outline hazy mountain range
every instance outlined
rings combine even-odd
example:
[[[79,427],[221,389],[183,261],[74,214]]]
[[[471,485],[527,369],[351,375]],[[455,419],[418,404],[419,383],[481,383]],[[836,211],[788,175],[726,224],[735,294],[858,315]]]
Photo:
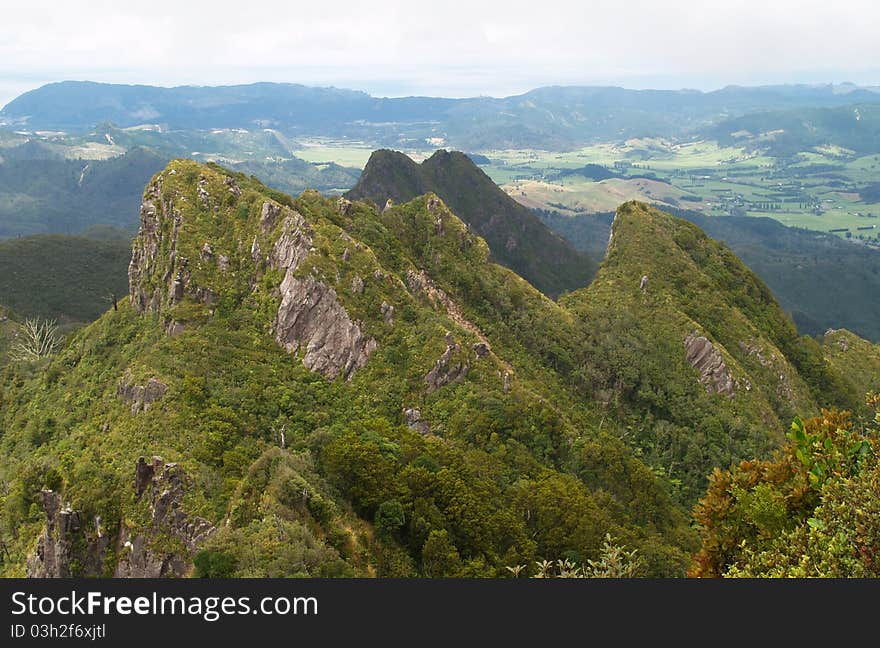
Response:
[[[447,144],[464,149],[519,147],[564,148],[601,138],[622,138],[644,136],[674,136],[697,132],[729,118],[755,112],[807,107],[818,108],[877,102],[880,97],[874,90],[848,85],[807,85],[744,87],[732,86],[710,92],[690,90],[631,90],[614,87],[544,87],[514,97],[455,99],[427,97],[381,98],[355,91],[288,84],[266,83],[239,86],[166,88],[67,81],[48,85],[26,93],[7,104],[0,113],[0,120],[17,128],[82,132],[108,121],[121,128],[147,124],[160,124],[171,130],[237,128],[252,129],[271,128],[293,135],[369,138],[376,143],[425,145],[425,138],[442,137]]]

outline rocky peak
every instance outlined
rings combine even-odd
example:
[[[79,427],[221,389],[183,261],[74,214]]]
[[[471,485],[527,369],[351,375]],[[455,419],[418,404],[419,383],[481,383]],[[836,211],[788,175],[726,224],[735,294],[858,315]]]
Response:
[[[434,214],[441,201],[462,221],[486,240],[494,259],[513,270],[546,294],[554,297],[564,290],[572,290],[587,285],[595,272],[596,265],[594,261],[576,250],[566,241],[549,230],[531,210],[518,203],[497,186],[468,156],[461,152],[440,150],[421,163],[417,163],[403,153],[381,149],[372,154],[356,186],[345,195],[349,199],[371,201],[385,213],[391,209],[390,204],[405,203],[425,194],[436,194],[435,199],[428,202],[429,213]],[[442,236],[447,226],[443,210],[437,210],[434,225],[435,233]]]
[[[362,322],[351,319],[335,287],[324,278],[303,272],[303,263],[315,250],[315,226],[291,203],[277,202],[263,186],[227,176],[214,167],[206,167],[187,161],[175,161],[152,181],[145,191],[141,214],[141,227],[134,243],[129,272],[131,300],[137,311],[162,311],[165,316],[164,328],[170,335],[181,331],[186,320],[178,316],[179,309],[193,302],[207,307],[200,312],[210,317],[223,294],[240,302],[251,292],[262,289],[257,280],[269,270],[281,272],[280,284],[270,293],[280,301],[272,324],[277,343],[290,353],[302,353],[302,362],[310,369],[332,379],[340,375],[348,381],[365,363],[378,342],[364,332]],[[163,384],[154,381],[140,386],[124,378],[118,389],[119,396],[131,404],[133,412],[145,409],[164,394]],[[352,209],[351,201],[339,198],[332,209],[343,217]],[[386,323],[393,323],[394,306],[387,302],[381,311]],[[319,195],[308,195],[301,207],[307,211],[311,201],[324,201]],[[350,283],[362,293],[363,279],[357,278]],[[254,190],[268,194],[255,202]],[[231,271],[240,268],[253,268],[252,273]],[[352,240],[353,249],[362,250],[360,244]],[[192,307],[184,311],[192,316]]]

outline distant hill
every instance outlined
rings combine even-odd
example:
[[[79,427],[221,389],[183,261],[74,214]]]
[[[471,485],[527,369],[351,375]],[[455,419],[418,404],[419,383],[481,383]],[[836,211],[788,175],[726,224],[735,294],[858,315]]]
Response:
[[[550,231],[534,214],[507,195],[465,154],[440,150],[420,164],[399,152],[381,150],[373,153],[355,187],[344,195],[351,200],[370,200],[381,208],[389,199],[396,203],[405,202],[428,192],[435,192],[466,223],[485,239],[495,259],[519,274],[544,293],[556,297],[563,291],[576,289],[587,285],[595,272],[596,264],[587,256],[576,251],[567,241]]]
[[[54,235],[42,235],[0,241],[0,303],[10,308],[20,317],[40,317],[57,320],[61,323],[84,323],[91,322],[111,307],[109,296],[114,293],[120,300],[127,292],[127,270],[130,254],[130,240],[98,240],[81,237]]]
[[[143,187],[172,157],[188,155],[181,142],[172,137],[158,150],[134,146],[123,155],[104,160],[66,159],[50,146],[41,142],[30,141],[16,147],[0,148],[0,238],[47,233],[80,234],[92,227],[109,226],[125,230],[130,240],[137,225],[137,212]],[[256,175],[271,187],[297,195],[308,188],[338,194],[354,185],[360,171],[333,164],[312,164],[294,157],[270,161],[243,161],[226,165],[249,175]],[[113,134],[122,142],[117,130]]]
[[[165,165],[166,159],[147,149],[134,149],[121,156],[107,160],[70,160],[53,156],[38,145],[25,144],[20,147],[0,151],[0,238],[45,233],[75,234],[97,224],[121,227],[133,232],[136,224],[138,206],[143,185]]]
[[[845,241],[832,235],[785,226],[773,219],[757,217],[710,217],[691,211],[666,209],[694,223],[716,240],[724,241],[773,291],[780,303],[794,318],[803,334],[820,335],[829,328],[845,328],[874,341],[880,341],[880,302],[875,298],[880,292],[880,251]],[[573,217],[540,211],[541,219],[552,229],[568,239],[579,249],[596,258],[602,258],[607,244],[613,214],[582,215]]]
[[[831,107],[802,107],[795,109],[753,113],[724,121],[706,130],[705,134],[725,145],[744,145],[751,148],[762,149],[776,156],[790,156],[817,146],[834,145],[863,154],[880,152],[880,103],[862,104],[853,103],[845,106]]]
[[[331,163],[318,165],[296,158],[280,161],[265,162],[249,161],[225,165],[242,173],[255,176],[268,186],[292,195],[297,195],[308,189],[314,189],[326,194],[339,194],[351,188],[357,181],[360,175],[360,170]]]
[[[0,305],[0,368],[7,362],[7,355],[15,334],[18,328],[18,324],[13,318],[13,314],[6,308]]]
[[[84,132],[105,121],[121,127],[160,123],[171,129],[274,128],[289,134],[356,137],[391,145],[403,137],[415,144],[440,136],[458,149],[475,150],[510,147],[567,148],[597,139],[623,139],[648,135],[669,136],[692,132],[730,117],[760,110],[836,106],[880,101],[880,95],[864,88],[848,87],[795,85],[754,87],[730,87],[707,93],[691,90],[632,90],[615,87],[545,87],[512,97],[453,99],[426,97],[380,98],[356,91],[287,84],[263,83],[239,86],[167,88],[66,81],[47,85],[19,96],[0,111],[0,119],[33,129],[56,129]]]
[[[604,166],[597,164],[587,164],[582,167],[561,170],[554,175],[554,178],[559,179],[574,176],[580,176],[591,180],[598,181],[614,178],[624,177]]]

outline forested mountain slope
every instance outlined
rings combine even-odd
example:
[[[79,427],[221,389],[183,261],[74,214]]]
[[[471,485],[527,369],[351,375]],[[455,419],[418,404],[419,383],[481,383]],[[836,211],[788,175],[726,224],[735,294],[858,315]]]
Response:
[[[0,468],[6,486],[0,495],[0,533],[8,551],[0,568],[5,575],[223,576],[357,575],[506,576],[507,567],[563,558],[582,561],[598,557],[605,534],[640,553],[643,575],[682,575],[698,545],[686,512],[705,487],[710,469],[776,448],[794,412],[814,412],[827,398],[847,402],[851,389],[814,343],[800,338],[765,286],[728,251],[692,225],[636,202],[623,205],[615,221],[609,254],[594,283],[553,302],[511,271],[491,261],[489,246],[432,192],[379,212],[370,204],[306,193],[294,200],[240,174],[179,159],[153,178],[144,194],[129,270],[129,299],[74,335],[56,356],[43,362],[10,364],[0,372]]]

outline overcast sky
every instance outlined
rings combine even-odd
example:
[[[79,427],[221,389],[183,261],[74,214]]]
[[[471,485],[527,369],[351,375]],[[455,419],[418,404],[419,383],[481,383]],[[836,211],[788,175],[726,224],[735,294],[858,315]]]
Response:
[[[610,84],[636,88],[715,88],[730,84],[849,81],[880,85],[880,12],[873,1],[713,0],[628,0],[571,2],[559,0],[433,0],[429,2],[389,0],[245,0],[110,0],[1,0],[0,5],[0,106],[21,92],[50,81],[70,79],[166,85],[243,83],[264,80],[355,88],[381,95],[504,96],[547,84]]]

